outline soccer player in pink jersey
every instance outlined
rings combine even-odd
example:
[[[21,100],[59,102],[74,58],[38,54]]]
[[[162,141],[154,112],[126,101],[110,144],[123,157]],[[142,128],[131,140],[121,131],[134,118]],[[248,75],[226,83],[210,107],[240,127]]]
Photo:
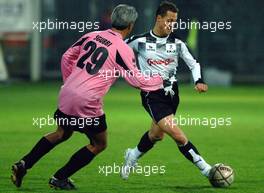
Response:
[[[134,7],[122,4],[116,7],[111,15],[112,23],[112,29],[88,33],[82,37],[66,51],[62,57],[61,66],[62,74],[64,83],[60,91],[59,98],[58,108],[54,115],[58,126],[57,130],[42,137],[32,150],[19,161],[12,166],[12,173],[11,180],[17,187],[21,186],[22,180],[28,169],[32,168],[35,163],[57,145],[70,138],[74,131],[78,131],[85,134],[90,139],[90,144],[77,151],[63,167],[57,171],[49,181],[50,186],[57,189],[76,189],[69,177],[92,161],[94,157],[105,149],[107,144],[107,127],[104,113],[102,108],[103,102],[103,97],[117,78],[116,73],[122,74],[126,81],[133,86],[146,91],[153,91],[162,88],[163,81],[159,75],[148,77],[142,75],[138,69],[133,51],[123,40],[131,32],[137,17],[137,13]]]

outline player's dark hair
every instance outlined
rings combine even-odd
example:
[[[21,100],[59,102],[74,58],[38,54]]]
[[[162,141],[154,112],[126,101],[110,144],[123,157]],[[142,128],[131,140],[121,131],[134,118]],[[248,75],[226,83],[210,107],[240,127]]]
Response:
[[[156,12],[156,18],[159,15],[163,17],[166,15],[167,11],[172,11],[170,12],[178,13],[179,11],[179,10],[176,5],[172,2],[168,1],[165,1],[161,2]]]

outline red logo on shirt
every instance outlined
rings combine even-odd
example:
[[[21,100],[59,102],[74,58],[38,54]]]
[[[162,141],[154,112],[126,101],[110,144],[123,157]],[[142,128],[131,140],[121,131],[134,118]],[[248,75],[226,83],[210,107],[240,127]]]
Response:
[[[168,65],[173,62],[174,62],[174,59],[169,58],[164,60],[160,59],[161,60],[148,59],[147,62],[150,66],[153,65]]]

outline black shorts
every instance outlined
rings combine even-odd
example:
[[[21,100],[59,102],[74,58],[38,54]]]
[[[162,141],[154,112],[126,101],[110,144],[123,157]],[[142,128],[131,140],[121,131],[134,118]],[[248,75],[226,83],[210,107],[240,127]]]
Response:
[[[105,118],[105,114],[102,115],[102,116],[90,118],[83,118],[75,116],[67,115],[58,109],[57,109],[55,113],[54,114],[54,118],[59,126],[63,128],[64,130],[77,131],[85,134],[88,136],[94,135],[102,132],[106,130],[107,128],[106,120]]]
[[[178,86],[176,82],[175,82],[173,86],[173,90],[175,93],[172,97],[170,94],[166,95],[165,94],[165,90],[161,89],[154,91],[149,92],[141,91],[141,96],[142,104],[151,117],[158,123],[160,120],[167,116],[171,114],[176,114],[176,111],[179,104],[179,95]]]

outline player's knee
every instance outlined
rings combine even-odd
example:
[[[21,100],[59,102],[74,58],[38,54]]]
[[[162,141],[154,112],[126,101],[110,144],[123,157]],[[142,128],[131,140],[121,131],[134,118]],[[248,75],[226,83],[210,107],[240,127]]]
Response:
[[[155,134],[149,133],[150,140],[153,142],[161,141],[164,137],[164,133]]]
[[[57,134],[58,141],[62,141],[61,142],[66,140],[69,139],[72,134],[72,132],[68,131],[70,132],[62,130],[59,130],[56,132]]]
[[[63,138],[63,134],[64,134],[63,130],[57,130],[56,132],[57,140],[61,140]]]
[[[95,151],[97,154],[103,151],[107,148],[107,143],[101,143],[99,144],[94,144]]]

